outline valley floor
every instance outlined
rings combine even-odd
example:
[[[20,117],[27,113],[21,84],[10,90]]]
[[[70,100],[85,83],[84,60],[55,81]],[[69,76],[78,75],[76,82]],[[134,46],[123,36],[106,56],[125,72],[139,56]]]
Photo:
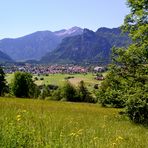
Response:
[[[46,101],[26,99],[6,98],[0,98],[0,148],[11,147],[20,147],[43,148],[53,147],[68,148],[96,148],[110,148],[114,147],[123,148],[146,148],[148,144],[147,138],[148,136],[148,129],[142,126],[131,123],[125,115],[119,115],[120,109],[107,108],[103,108],[98,104],[73,103],[65,102],[60,102]]]

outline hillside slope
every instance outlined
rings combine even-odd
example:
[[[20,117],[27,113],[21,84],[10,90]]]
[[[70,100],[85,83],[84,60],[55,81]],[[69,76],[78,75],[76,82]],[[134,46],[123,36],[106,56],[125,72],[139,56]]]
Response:
[[[41,60],[41,62],[46,63],[88,63],[95,63],[99,62],[105,64],[110,62],[111,48],[114,46],[120,47],[129,45],[130,44],[130,40],[127,34],[121,34],[121,30],[118,28],[111,29],[105,28],[101,28],[94,32],[93,31],[86,29],[84,29],[83,34],[71,37],[69,37],[65,38],[59,46],[52,52],[45,55]]]
[[[0,63],[3,62],[12,62],[13,60],[6,54],[0,51]]]

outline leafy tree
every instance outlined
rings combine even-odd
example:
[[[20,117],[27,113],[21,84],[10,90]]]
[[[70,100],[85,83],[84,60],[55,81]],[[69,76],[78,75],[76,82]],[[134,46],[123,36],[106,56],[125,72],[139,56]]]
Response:
[[[4,72],[2,68],[0,66],[0,96],[2,96],[6,87],[5,73]]]
[[[127,3],[131,10],[130,14],[126,16],[123,26],[121,28],[126,32],[128,32],[132,40],[131,46],[130,44],[128,48],[113,48],[113,65],[111,65],[111,69],[105,81],[103,82],[99,92],[105,98],[98,96],[102,99],[99,99],[104,103],[108,104],[112,104],[114,99],[120,98],[124,103],[126,105],[127,113],[130,118],[131,119],[136,122],[143,123],[148,120],[148,116],[145,114],[148,114],[148,96],[146,95],[148,92],[148,65],[147,67],[148,59],[148,0],[127,0]],[[111,92],[115,92],[115,94],[117,95],[107,95]],[[117,92],[121,91],[120,92],[122,93],[116,93]],[[114,102],[114,106],[116,103],[118,102]]]
[[[147,90],[145,86],[145,89],[142,88],[142,89],[138,87],[136,87],[131,91],[134,91],[133,95],[129,95],[129,98],[126,105],[126,110],[127,114],[131,120],[137,123],[139,123],[148,125],[148,89]],[[148,87],[148,86],[147,84],[147,89]]]
[[[32,97],[36,96],[37,92],[36,90],[37,88],[32,79],[32,75],[28,73],[24,72],[17,72],[14,74],[14,78],[12,84],[12,90],[13,94],[17,97],[28,98],[34,98]]]

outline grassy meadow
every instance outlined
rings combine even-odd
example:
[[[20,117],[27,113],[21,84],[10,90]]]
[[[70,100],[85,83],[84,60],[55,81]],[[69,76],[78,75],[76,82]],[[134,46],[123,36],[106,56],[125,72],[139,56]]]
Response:
[[[99,104],[72,103],[66,102],[61,102],[47,101],[26,99],[6,98],[0,98],[0,148],[11,148],[9,147],[18,148],[22,147],[27,148],[116,148],[147,148],[148,144],[148,129],[142,126],[131,123],[126,116],[118,114],[122,109],[107,108],[103,108],[99,106]]]
[[[93,78],[95,78],[95,76],[91,73],[87,73],[89,74],[49,74],[48,76],[44,75],[33,75],[33,80],[36,77],[39,79],[34,82],[38,85],[42,85],[46,84],[44,85],[51,84],[61,86],[64,84],[65,80],[65,78],[70,77],[74,77],[69,79],[70,83],[72,83],[72,84],[77,86],[81,80],[83,80],[88,88],[88,89],[92,90],[92,89],[94,85],[95,84],[99,84],[102,82]],[[6,77],[7,82],[10,84],[14,76],[14,74],[7,74]],[[40,79],[44,78],[43,79],[43,80]],[[106,74],[105,72],[104,75]]]

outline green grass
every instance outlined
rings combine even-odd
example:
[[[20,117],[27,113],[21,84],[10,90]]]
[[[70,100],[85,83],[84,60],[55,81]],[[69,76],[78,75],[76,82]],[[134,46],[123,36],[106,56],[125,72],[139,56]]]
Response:
[[[64,102],[57,102],[26,99],[18,99],[0,98],[0,147],[5,148],[15,147],[40,148],[104,148],[111,148],[115,147],[122,148],[146,148],[148,144],[148,129],[142,126],[136,125],[132,123],[124,116],[119,115],[118,112],[122,110],[118,109],[106,108],[101,107],[97,104],[74,103]]]
[[[14,72],[13,74],[6,74],[6,80],[8,83],[9,85],[11,83],[14,76]]]
[[[43,84],[49,84],[60,85],[60,86],[64,84],[65,80],[66,77],[71,76],[69,77],[73,77],[75,78],[71,78],[70,81],[75,85],[77,85],[81,80],[85,81],[85,83],[89,85],[97,83],[101,83],[99,81],[95,80],[93,75],[90,73],[86,75],[82,74],[75,74],[71,75],[67,74],[49,74],[48,76],[44,76],[42,75],[38,77],[39,76],[37,76],[39,80],[35,82],[37,83],[36,84],[40,85]],[[44,80],[40,80],[40,78],[44,78]],[[33,76],[36,77],[36,75]]]
[[[38,79],[38,80],[34,82],[38,85],[49,84],[51,84],[61,86],[64,84],[65,80],[65,78],[69,76],[71,77],[73,76],[74,78],[69,79],[70,82],[75,85],[79,85],[78,84],[82,79],[88,87],[88,88],[92,89],[95,83],[96,84],[100,84],[101,81],[95,80],[94,78],[95,76],[91,73],[89,73],[85,75],[83,74],[75,74],[71,75],[67,74],[50,74],[47,76],[43,75],[37,76],[39,75],[33,75],[33,80],[36,76]],[[11,82],[13,78],[14,74],[7,74],[6,77],[7,82],[10,83],[11,83]],[[43,80],[40,80],[40,78],[43,78]]]

